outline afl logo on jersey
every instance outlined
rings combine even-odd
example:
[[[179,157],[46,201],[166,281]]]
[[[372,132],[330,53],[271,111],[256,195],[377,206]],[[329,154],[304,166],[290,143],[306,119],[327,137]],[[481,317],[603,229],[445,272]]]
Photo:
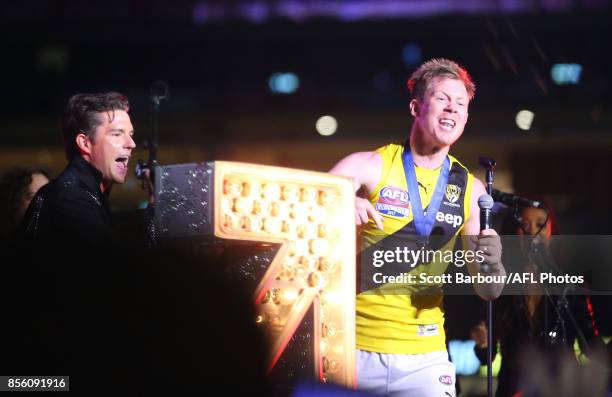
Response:
[[[440,384],[441,383],[447,385],[451,385],[453,384],[452,379],[453,378],[449,375],[443,375],[439,377]]]
[[[409,197],[407,191],[393,186],[385,186],[380,191],[378,200],[375,205],[375,209],[380,213],[392,216],[403,217],[409,217]]]

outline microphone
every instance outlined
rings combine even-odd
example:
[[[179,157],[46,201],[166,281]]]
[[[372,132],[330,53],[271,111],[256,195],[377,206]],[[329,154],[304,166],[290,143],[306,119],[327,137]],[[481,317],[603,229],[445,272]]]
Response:
[[[482,230],[491,228],[491,210],[494,204],[494,200],[489,194],[484,194],[479,197],[478,201],[478,205],[480,209],[480,229]]]
[[[505,205],[510,206],[518,205],[518,206],[539,208],[542,209],[546,209],[543,203],[539,201],[526,198],[522,197],[495,189],[493,189],[492,193],[492,197],[494,201],[499,202]]]
[[[546,265],[540,270],[553,270],[558,271],[558,268],[553,258],[548,245],[545,241],[540,235],[535,235],[531,240],[529,247],[529,254],[534,256],[538,265],[542,264]]]
[[[152,83],[150,87],[151,98],[154,104],[159,106],[159,103],[163,100],[168,99],[169,94],[168,85],[165,81],[157,80]]]
[[[491,210],[494,204],[493,198],[489,194],[484,194],[479,197],[478,201],[478,205],[480,209],[480,229],[482,230],[491,228]],[[483,263],[481,265],[481,270],[485,273],[490,273],[491,269],[490,265]]]

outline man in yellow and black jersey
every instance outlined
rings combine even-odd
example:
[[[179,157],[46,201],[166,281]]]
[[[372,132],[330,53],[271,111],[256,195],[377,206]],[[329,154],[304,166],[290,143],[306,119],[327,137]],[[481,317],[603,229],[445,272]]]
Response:
[[[484,253],[482,262],[472,261],[467,264],[471,276],[481,272],[481,265],[486,262],[491,268],[488,274],[503,275],[505,271],[501,262],[501,245],[499,235],[492,229],[480,230],[478,198],[486,192],[482,182],[477,179],[455,158],[448,154],[450,147],[462,134],[468,118],[468,106],[475,93],[475,86],[468,72],[456,63],[446,59],[433,59],[420,66],[412,75],[407,85],[411,93],[410,111],[414,119],[407,144],[402,145],[390,144],[374,151],[353,153],[340,161],[330,172],[334,174],[353,178],[355,190],[365,189],[368,198],[356,197],[356,224],[362,226],[362,249],[367,249],[393,237],[395,241],[407,239],[412,236],[442,236],[444,245],[452,248],[457,234],[476,236],[468,240],[472,250]],[[440,288],[433,293],[417,295],[402,286],[383,283],[379,286],[371,286],[358,294],[356,307],[357,371],[358,388],[378,395],[415,396],[455,396],[455,371],[446,351],[444,328],[443,296]],[[500,295],[503,284],[475,285],[476,292],[484,299],[490,300]],[[445,267],[433,262],[421,265],[410,272],[444,273]]]

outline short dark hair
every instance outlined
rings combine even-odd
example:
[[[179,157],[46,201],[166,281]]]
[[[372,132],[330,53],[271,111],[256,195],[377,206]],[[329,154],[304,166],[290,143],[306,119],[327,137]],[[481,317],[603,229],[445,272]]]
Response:
[[[407,83],[407,85],[413,99],[422,100],[424,94],[432,80],[437,77],[442,77],[460,80],[464,83],[468,94],[468,99],[471,101],[475,95],[476,87],[470,75],[467,70],[452,60],[441,58],[437,58],[428,61],[422,64],[411,76]]]
[[[26,193],[30,184],[33,179],[33,175],[40,174],[50,179],[50,175],[46,169],[40,168],[28,168],[17,166],[5,172],[0,178],[0,234],[3,239],[8,237],[19,225],[21,221],[18,211],[21,199]]]
[[[96,128],[105,121],[100,117],[100,113],[118,110],[129,111],[129,103],[127,97],[117,92],[109,92],[107,93],[82,93],[72,96],[69,100],[64,112],[62,119],[62,131],[66,156],[68,160],[80,153],[75,140],[76,136],[80,133],[85,133],[89,139],[93,141]],[[111,121],[115,114],[109,115]]]

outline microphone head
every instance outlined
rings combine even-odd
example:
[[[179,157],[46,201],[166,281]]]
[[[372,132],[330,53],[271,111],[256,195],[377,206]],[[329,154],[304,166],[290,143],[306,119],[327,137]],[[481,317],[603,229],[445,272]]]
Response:
[[[542,236],[538,234],[532,238],[531,244],[534,246],[539,246],[543,245],[543,239],[540,237]]]
[[[480,209],[492,209],[494,202],[493,198],[489,195],[488,194],[484,194],[479,197],[478,201],[478,205]]]
[[[165,82],[160,80],[156,80],[151,84],[150,89],[151,95],[154,100],[159,101],[163,100],[168,98],[169,93],[168,88],[168,84]]]
[[[496,165],[496,161],[492,158],[483,157],[479,157],[478,162],[479,160],[479,165],[480,165],[485,168],[492,168]]]

